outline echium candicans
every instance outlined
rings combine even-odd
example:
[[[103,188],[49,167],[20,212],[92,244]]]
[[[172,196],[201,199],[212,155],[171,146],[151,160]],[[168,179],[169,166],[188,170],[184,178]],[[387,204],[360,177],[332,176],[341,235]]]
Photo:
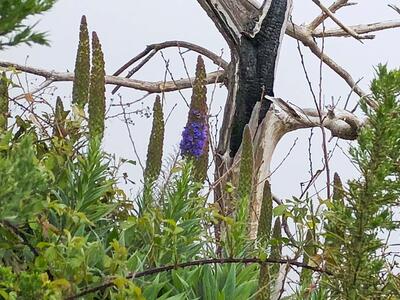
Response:
[[[208,137],[207,111],[205,77],[205,69],[203,59],[199,56],[197,61],[196,72],[196,77],[193,86],[193,93],[190,106],[187,123],[183,131],[180,146],[181,153],[183,157],[188,157],[198,159],[203,154],[207,144]]]
[[[186,158],[193,159],[193,163],[194,171],[193,175],[195,180],[202,183],[206,178],[208,166],[208,151],[209,147],[208,134],[209,129],[207,115],[208,111],[206,93],[207,93],[206,82],[206,73],[203,59],[199,56],[197,60],[195,79],[193,85],[193,92],[190,105],[187,123],[183,131],[180,146],[182,156]]]
[[[89,118],[88,123],[89,131],[89,135],[91,139],[98,137],[102,140],[104,133],[105,107],[105,66],[104,57],[101,45],[98,37],[96,32],[92,32],[92,64],[90,80],[89,93],[89,104],[88,108]]]
[[[82,110],[88,101],[89,88],[90,80],[90,53],[89,36],[86,18],[85,16],[82,16],[81,20],[79,37],[79,41],[75,65],[75,72],[74,70],[75,77],[73,85],[72,96],[72,103],[78,105]]]

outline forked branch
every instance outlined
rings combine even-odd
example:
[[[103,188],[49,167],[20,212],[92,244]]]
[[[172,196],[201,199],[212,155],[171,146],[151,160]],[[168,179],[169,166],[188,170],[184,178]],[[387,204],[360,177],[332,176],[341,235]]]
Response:
[[[357,4],[346,0],[339,0],[335,2],[328,8],[322,5],[320,1],[316,0],[311,0],[321,8],[322,13],[318,16],[308,25],[297,25],[292,22],[287,28],[286,34],[301,42],[305,46],[309,48],[314,55],[315,55],[341,77],[343,78],[353,91],[361,97],[366,97],[367,93],[360,88],[352,77],[347,71],[320,49],[314,38],[337,37],[346,37],[351,36],[359,40],[364,39],[373,39],[375,35],[363,35],[365,34],[400,27],[400,21],[390,21],[368,24],[363,24],[352,26],[348,26],[341,22],[334,14],[341,8]],[[327,18],[331,18],[340,27],[331,29],[318,29],[317,27],[323,23]],[[367,104],[374,108],[377,105],[370,99],[366,98]]]

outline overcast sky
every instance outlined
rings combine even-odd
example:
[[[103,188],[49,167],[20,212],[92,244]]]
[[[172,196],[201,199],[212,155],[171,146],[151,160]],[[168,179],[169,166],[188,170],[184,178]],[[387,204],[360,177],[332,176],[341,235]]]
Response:
[[[106,70],[109,75],[131,58],[144,49],[147,44],[169,40],[184,40],[198,44],[220,54],[222,48],[225,60],[229,60],[229,51],[222,37],[195,0],[116,0],[112,1],[96,0],[59,0],[52,10],[42,16],[38,28],[49,32],[51,47],[35,46],[31,48],[23,46],[1,52],[1,60],[16,62],[59,71],[73,71],[77,45],[80,16],[86,14],[90,30],[94,30],[98,33],[105,54]],[[330,39],[326,41],[326,52],[349,71],[356,80],[363,78],[360,84],[366,90],[374,73],[374,67],[379,63],[387,63],[394,68],[400,65],[400,58],[398,49],[400,31],[396,29],[378,33],[375,40],[362,43],[350,38]],[[309,130],[292,133],[285,137],[279,145],[273,160],[273,169],[285,157],[295,138],[299,137],[293,153],[273,176],[273,190],[278,196],[287,197],[301,193],[299,183],[308,179],[308,144]],[[302,107],[312,107],[313,105],[300,63],[295,40],[285,37],[281,53],[276,80],[275,95],[293,102]],[[386,6],[390,3],[399,4],[397,0],[361,0],[359,5],[342,9],[338,15],[340,19],[350,25],[400,18],[394,11]],[[173,107],[177,105],[167,124],[167,144],[165,148],[165,156],[173,152],[179,141],[182,129],[186,121],[187,109],[181,96],[177,93],[166,94],[164,113],[168,114]],[[107,150],[127,159],[136,159],[129,141],[125,125],[119,119],[114,119],[107,124],[105,144]],[[328,103],[331,99],[346,98],[351,89],[334,73],[324,66],[323,79],[323,95]],[[141,158],[144,162],[151,121],[135,115],[132,131]],[[310,22],[319,12],[311,0],[294,0],[293,19],[298,24]],[[163,80],[165,69],[163,59],[158,55],[154,60],[135,75],[136,79],[156,81]],[[355,170],[338,148],[331,163],[331,169],[338,172],[347,178],[355,175]],[[182,62],[176,50],[165,50],[164,54],[176,79],[186,77]],[[307,67],[315,88],[318,88],[319,70],[319,61],[310,54],[308,50],[303,49]],[[312,150],[315,169],[321,168],[321,143],[318,130],[314,130],[313,145]],[[225,105],[225,88],[217,86],[211,112],[216,113]],[[132,101],[139,98],[143,93],[124,88],[119,91],[124,102]],[[64,100],[70,101],[71,84],[59,84],[55,95],[63,96]],[[190,74],[194,74],[194,60],[196,55],[187,52],[185,58]],[[155,97],[151,96],[135,106],[130,106],[131,111],[147,106],[151,107]],[[138,167],[128,169],[129,177],[134,181],[139,182],[141,171]],[[214,71],[216,67],[207,62],[207,71]],[[184,91],[183,95],[190,100],[190,91]],[[331,150],[334,145],[334,139],[330,145]],[[113,109],[111,115],[119,111]],[[322,1],[328,5],[331,1]],[[213,87],[208,90],[210,96]],[[118,97],[114,97],[114,101],[119,101]]]

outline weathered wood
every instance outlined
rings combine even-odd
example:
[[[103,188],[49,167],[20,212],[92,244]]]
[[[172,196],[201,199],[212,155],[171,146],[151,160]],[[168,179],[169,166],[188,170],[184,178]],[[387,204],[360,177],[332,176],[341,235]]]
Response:
[[[270,101],[265,99],[263,95],[274,96],[273,89],[276,68],[281,43],[286,30],[289,15],[291,10],[292,0],[266,0],[261,7],[255,1],[241,0],[197,0],[212,20],[227,42],[231,52],[231,60],[229,68],[226,72],[226,85],[228,89],[228,98],[226,102],[217,150],[215,179],[217,183],[214,190],[215,200],[220,209],[220,213],[224,215],[230,211],[229,202],[229,195],[224,193],[224,187],[227,181],[234,180],[236,169],[232,167],[232,163],[241,143],[244,126],[249,123],[256,103],[260,102],[261,109],[257,109],[257,121],[253,122],[254,132],[258,132],[258,127],[269,109]],[[217,225],[216,233],[218,241],[221,229]]]
[[[241,33],[246,30],[246,26],[252,18],[258,16],[259,10],[256,3],[246,0],[197,0],[203,9],[214,23],[229,45],[231,51],[238,51],[240,42]]]
[[[251,31],[248,35],[243,35],[241,39],[239,55],[238,84],[238,92],[235,101],[236,105],[235,112],[230,139],[230,156],[234,157],[240,145],[242,135],[244,127],[249,121],[253,109],[256,102],[262,101],[262,107],[260,120],[264,117],[269,108],[270,102],[263,99],[263,95],[274,96],[273,89],[274,84],[276,67],[281,43],[285,32],[289,13],[291,6],[291,1],[285,0],[276,0],[269,3],[268,9],[260,11],[260,18],[259,22],[253,24],[253,29],[257,29],[255,33]]]

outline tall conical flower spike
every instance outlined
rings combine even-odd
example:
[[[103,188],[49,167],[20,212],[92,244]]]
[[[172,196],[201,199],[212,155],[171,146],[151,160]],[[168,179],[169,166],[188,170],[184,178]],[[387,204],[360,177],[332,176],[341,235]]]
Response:
[[[280,259],[282,254],[282,245],[280,239],[281,241],[282,235],[281,226],[281,222],[279,217],[277,217],[275,221],[274,226],[272,232],[272,239],[274,239],[274,242],[271,247],[271,253],[270,258],[273,259]],[[274,264],[271,268],[271,278],[277,279],[276,278],[279,272],[279,267],[281,267],[277,264]]]
[[[310,261],[310,257],[311,259],[316,253],[316,249],[313,242],[313,236],[311,230],[308,230],[306,235],[303,254],[303,263],[307,265]],[[312,280],[312,271],[308,269],[304,268],[303,268],[300,275],[300,281],[301,285],[305,286],[309,286]]]
[[[200,182],[205,181],[208,163],[208,121],[207,116],[208,112],[206,95],[207,91],[206,86],[206,73],[203,59],[199,56],[197,61],[196,70],[196,76],[193,85],[193,92],[189,110],[187,123],[182,134],[182,139],[180,144],[180,148],[182,156],[193,160],[194,168],[194,175],[196,180]]]
[[[343,203],[344,193],[342,182],[338,173],[335,172],[334,177],[334,182],[333,197],[333,201]]]
[[[327,264],[335,263],[335,257],[340,254],[341,248],[343,244],[344,236],[344,230],[345,224],[341,224],[340,222],[331,222],[334,221],[330,219],[331,214],[330,213],[332,210],[337,212],[345,209],[344,198],[345,194],[341,180],[337,172],[334,175],[333,188],[332,205],[328,207],[326,220],[324,224],[325,235],[324,248],[324,254]]]
[[[4,131],[7,130],[8,125],[9,105],[8,83],[8,80],[4,72],[1,76],[0,81],[0,131]]]
[[[153,120],[149,143],[147,152],[147,156],[146,167],[144,173],[144,179],[146,183],[150,183],[157,179],[159,175],[161,170],[163,149],[164,135],[164,119],[160,96],[157,96],[154,104],[153,111]]]
[[[62,101],[60,97],[57,97],[56,104],[56,106],[54,116],[54,124],[53,135],[60,137],[65,137],[66,135],[65,128],[65,124],[66,118],[68,114],[68,111],[64,111],[64,106]]]
[[[90,81],[89,98],[89,106],[88,110],[89,114],[89,134],[91,139],[97,137],[102,139],[104,132],[105,110],[105,67],[103,54],[99,40],[96,32],[92,32],[92,65]]]
[[[271,191],[271,187],[269,182],[267,179],[264,184],[263,195],[262,203],[260,213],[260,217],[257,234],[258,234],[258,239],[265,242],[269,240],[271,235],[272,221],[273,200]]]
[[[236,211],[237,221],[247,223],[249,212],[249,208],[251,201],[251,197],[253,181],[254,156],[253,151],[252,138],[249,126],[246,125],[243,133],[242,142],[242,150],[240,164],[239,176],[239,180],[237,192],[237,197],[238,201],[236,207]]]
[[[79,41],[75,64],[74,79],[72,95],[72,103],[77,105],[82,109],[88,101],[89,88],[90,74],[90,54],[89,37],[86,19],[86,17],[82,15],[80,27]]]
[[[261,209],[260,214],[260,218],[257,232],[259,241],[265,246],[267,241],[270,239],[272,223],[272,196],[270,184],[267,179],[264,184],[263,196]],[[269,268],[268,264],[262,264],[260,267],[260,271],[258,287],[259,293],[257,297],[258,300],[270,300],[270,279]]]

